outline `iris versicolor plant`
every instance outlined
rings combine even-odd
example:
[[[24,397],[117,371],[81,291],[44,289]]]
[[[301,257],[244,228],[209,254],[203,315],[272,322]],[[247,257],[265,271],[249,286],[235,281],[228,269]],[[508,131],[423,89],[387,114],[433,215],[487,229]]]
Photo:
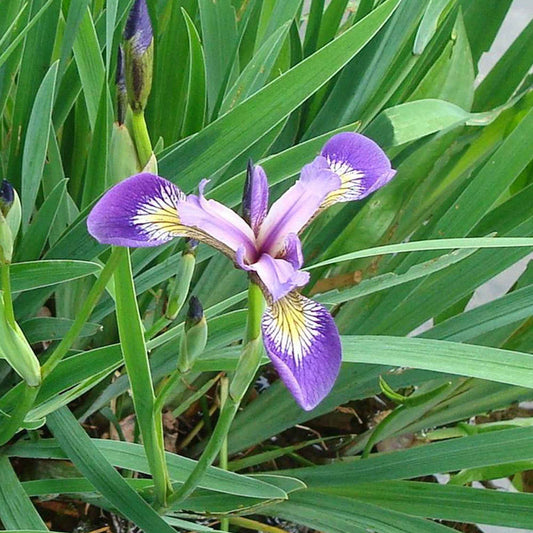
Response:
[[[320,155],[302,169],[299,180],[268,208],[269,192],[266,174],[259,165],[249,165],[243,198],[243,218],[219,202],[206,199],[203,193],[208,180],[201,181],[199,195],[186,195],[174,184],[156,175],[143,173],[130,177],[108,191],[92,210],[87,222],[90,233],[101,243],[131,247],[157,246],[177,237],[190,237],[211,245],[229,257],[237,267],[249,272],[253,281],[260,285],[268,305],[261,320],[264,346],[282,380],[303,409],[311,410],[327,395],[333,386],[341,364],[341,343],[335,323],[326,308],[300,294],[298,290],[308,282],[309,274],[301,269],[304,262],[299,234],[318,213],[334,204],[362,199],[387,183],[395,173],[388,158],[375,142],[360,134],[347,132],[336,135],[327,142]]]

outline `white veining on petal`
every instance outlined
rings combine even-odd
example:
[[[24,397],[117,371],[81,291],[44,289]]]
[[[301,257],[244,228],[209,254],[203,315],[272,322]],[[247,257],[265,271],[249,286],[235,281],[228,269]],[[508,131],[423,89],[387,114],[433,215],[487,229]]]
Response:
[[[328,207],[338,202],[345,202],[359,199],[364,191],[362,179],[364,175],[363,172],[354,169],[348,162],[335,159],[328,155],[326,159],[330,169],[338,175],[341,180],[341,187],[338,189],[328,194],[321,207]]]
[[[130,224],[137,227],[152,240],[158,240],[175,236],[180,231],[181,227],[177,206],[179,201],[184,201],[186,197],[184,193],[168,184],[162,184],[157,195],[147,195],[143,196],[137,207],[136,214],[131,217]]]
[[[263,334],[269,338],[274,345],[275,351],[282,356],[290,356],[297,367],[301,366],[304,360],[310,353],[314,342],[323,335],[322,326],[320,315],[322,308],[318,303],[304,297],[297,292],[293,292],[273,303],[271,307],[267,308],[263,317]]]

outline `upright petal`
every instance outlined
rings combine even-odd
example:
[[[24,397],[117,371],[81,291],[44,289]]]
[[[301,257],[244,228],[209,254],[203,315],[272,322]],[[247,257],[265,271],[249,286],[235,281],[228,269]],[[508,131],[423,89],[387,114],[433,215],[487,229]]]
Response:
[[[128,178],[107,191],[95,206],[89,215],[87,223],[89,233],[101,243],[131,247],[141,247],[156,246],[164,243],[175,237],[190,234],[181,223],[178,211],[178,203],[185,199],[184,193],[169,181],[155,175],[147,173],[143,173]]]
[[[291,233],[298,234],[312,218],[329,193],[340,186],[340,178],[330,170],[325,158],[319,157],[310,164],[305,166],[302,170],[300,179],[273,204],[262,225],[258,235],[258,245],[261,251],[276,256],[283,248],[286,237]]]
[[[243,195],[242,204],[243,218],[251,227],[256,235],[267,213],[268,207],[269,192],[267,178],[265,173],[261,166],[255,165],[250,161],[248,165],[247,174]]]
[[[344,132],[336,135],[329,140],[322,150],[321,155],[326,158],[330,169],[340,177],[341,185],[337,190],[331,191],[321,207],[327,207],[336,203],[362,199],[387,183],[394,177],[396,171],[391,168],[391,162],[383,151],[375,142],[361,134],[350,132]]]
[[[284,259],[274,258],[267,254],[262,254],[258,261],[252,264],[246,264],[243,260],[243,250],[242,248],[237,251],[237,264],[245,270],[256,272],[266,290],[270,295],[274,302],[284,297],[292,291],[307,284],[309,280],[309,273],[297,269],[288,261]]]
[[[310,410],[317,406],[331,390],[339,372],[341,360],[341,346],[338,332],[332,317],[324,307],[294,291],[267,308],[263,316],[262,324],[263,338],[266,350],[282,380],[301,407],[306,410]]]
[[[209,238],[208,243],[224,251],[229,255],[233,256],[240,247],[244,247],[245,258],[250,264],[256,260],[255,236],[249,225],[236,213],[229,208],[214,200],[207,200],[202,193],[208,180],[203,180],[200,185],[200,196],[188,195],[186,201],[180,204],[180,219],[184,225],[196,228]],[[199,240],[206,242],[205,237]]]

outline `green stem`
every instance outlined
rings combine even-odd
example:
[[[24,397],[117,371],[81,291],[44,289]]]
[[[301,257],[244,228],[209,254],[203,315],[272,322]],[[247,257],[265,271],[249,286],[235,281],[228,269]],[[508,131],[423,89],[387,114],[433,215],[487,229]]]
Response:
[[[116,311],[121,347],[128,376],[130,383],[135,411],[151,473],[153,478],[156,505],[163,508],[166,504],[167,493],[170,488],[170,481],[165,458],[161,412],[154,412],[155,397],[147,352],[144,337],[144,333],[135,293],[129,250],[121,247],[118,252],[119,260],[115,275]]]
[[[261,330],[260,325],[264,304],[264,300],[260,289],[255,283],[250,283],[248,294],[248,316],[246,332],[246,342],[243,348],[239,362],[230,386],[227,400],[222,408],[216,425],[211,437],[194,469],[186,480],[168,499],[168,505],[179,503],[189,496],[197,487],[209,466],[213,463],[220,451],[226,438],[235,415],[244,396],[253,379],[260,364],[262,353]]]
[[[3,294],[4,305],[6,318],[8,322],[13,329],[16,329],[16,324],[13,306],[10,277],[10,264],[0,261],[1,283]]]
[[[179,369],[175,369],[170,375],[166,381],[157,395],[154,405],[154,412],[160,412],[163,410],[165,402],[170,392],[174,389],[184,376]]]
[[[227,434],[223,440],[220,452],[219,461],[219,467],[225,470],[228,470],[228,441]],[[227,377],[223,377],[221,381],[220,388],[220,395],[221,407],[223,407],[228,399],[229,389],[229,382]],[[229,530],[229,522],[228,518],[221,518],[220,523],[220,530],[228,532]]]
[[[68,352],[80,334],[85,324],[88,320],[119,263],[120,257],[120,250],[114,249],[96,281],[89,292],[73,324],[67,334],[62,340],[50,357],[42,367],[42,373],[43,379],[50,374],[61,360]]]
[[[144,168],[152,156],[152,147],[143,111],[134,111],[132,115],[132,123],[133,135],[141,167]]]
[[[154,337],[167,326],[173,322],[166,317],[161,316],[154,322],[150,328],[146,331],[145,336],[146,340],[150,340]]]
[[[15,434],[21,426],[25,417],[32,407],[36,397],[40,389],[40,386],[34,387],[28,385],[27,383],[23,382],[23,389],[20,400],[8,417],[6,414],[5,419],[0,426],[0,446],[6,444]]]

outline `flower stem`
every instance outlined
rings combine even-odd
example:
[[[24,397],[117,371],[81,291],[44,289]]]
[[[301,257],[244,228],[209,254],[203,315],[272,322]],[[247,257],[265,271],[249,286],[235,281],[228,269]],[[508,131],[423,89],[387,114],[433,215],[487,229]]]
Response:
[[[0,261],[1,288],[2,288],[5,312],[6,318],[10,326],[14,329],[16,329],[16,323],[15,319],[13,306],[11,289],[10,272],[10,265],[6,262]]]
[[[166,505],[167,494],[170,488],[170,480],[166,463],[163,437],[162,418],[160,411],[155,411],[155,397],[147,352],[144,337],[144,333],[135,293],[129,251],[125,248],[117,248],[119,256],[119,262],[115,273],[116,311],[121,347],[127,372],[130,382],[134,407],[151,473],[153,477],[156,505],[160,507]]]
[[[228,468],[228,441],[227,434],[223,440],[220,452],[219,459],[219,467],[225,470],[229,469]],[[220,388],[220,395],[221,407],[223,408],[228,398],[229,390],[229,382],[227,377],[223,377],[221,381]],[[220,530],[223,531],[229,532],[229,522],[228,518],[221,518],[220,523]]]
[[[248,316],[246,332],[246,342],[243,348],[239,362],[231,383],[227,400],[222,407],[216,426],[196,466],[187,479],[168,499],[168,505],[175,504],[184,500],[196,489],[207,469],[214,461],[221,450],[241,401],[253,379],[260,364],[262,353],[261,331],[260,326],[264,304],[264,300],[259,286],[250,282],[248,294]]]
[[[132,115],[132,125],[134,141],[136,146],[138,157],[142,168],[144,168],[150,159],[152,154],[152,147],[143,111],[134,111]]]

